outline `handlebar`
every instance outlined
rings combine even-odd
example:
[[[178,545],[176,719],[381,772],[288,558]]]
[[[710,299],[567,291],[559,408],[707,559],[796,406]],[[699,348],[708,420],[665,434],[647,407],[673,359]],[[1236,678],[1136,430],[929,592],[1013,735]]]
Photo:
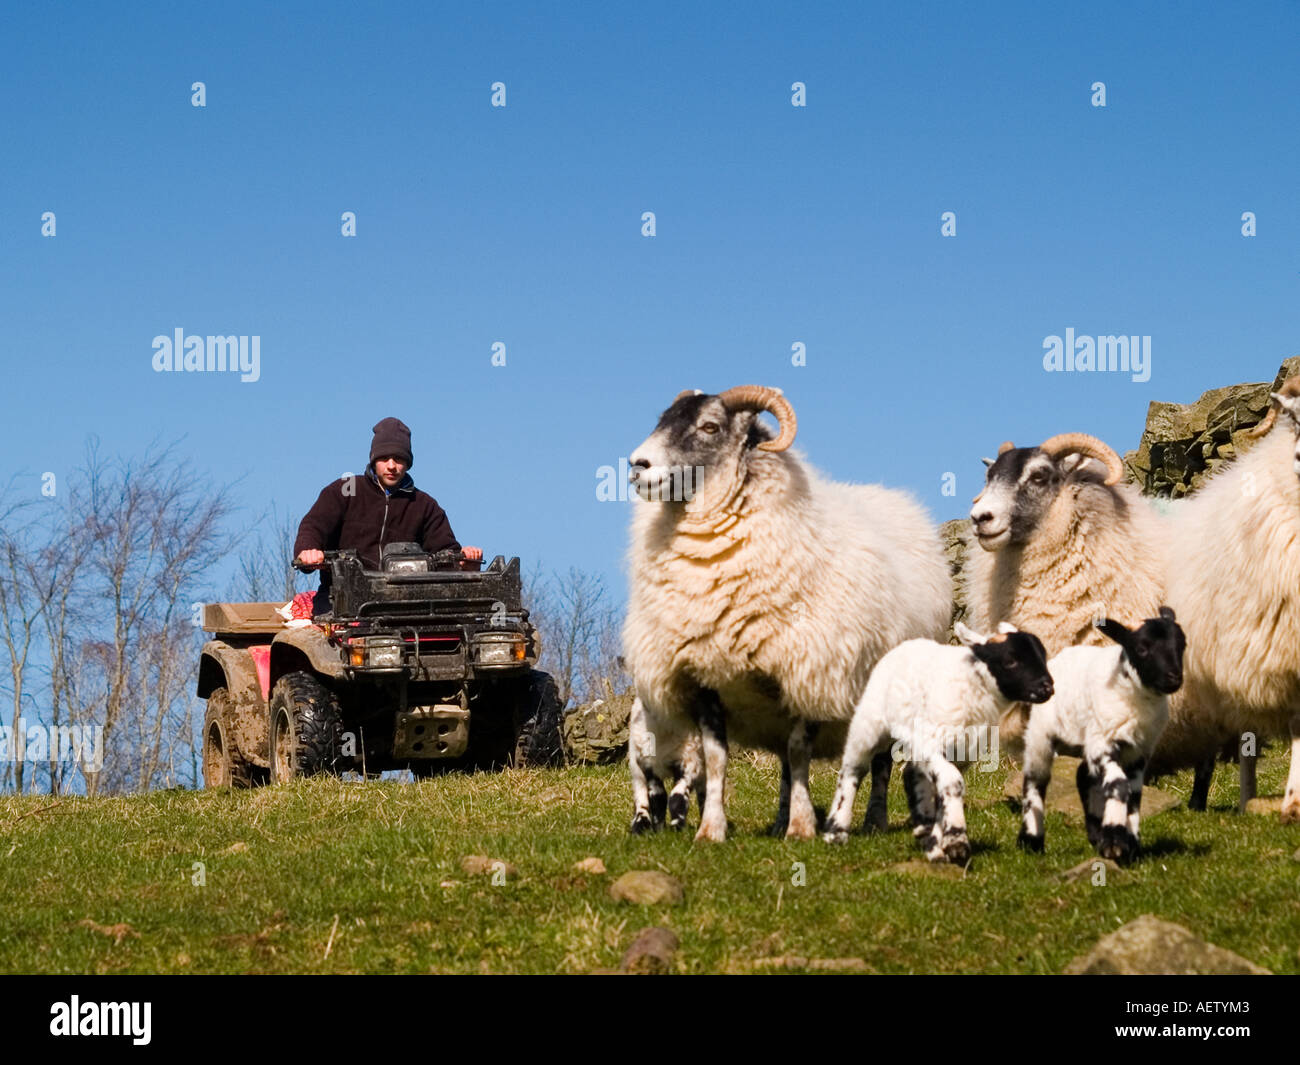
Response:
[[[291,561],[291,566],[296,570],[303,573],[311,573],[322,568],[333,560],[345,557],[357,557],[356,549],[323,550],[323,560],[321,564],[308,565],[303,563],[295,556]],[[447,548],[431,553],[430,557],[434,566],[456,564],[473,561],[477,565],[482,566],[482,559],[474,560],[465,559],[461,552],[453,549]]]

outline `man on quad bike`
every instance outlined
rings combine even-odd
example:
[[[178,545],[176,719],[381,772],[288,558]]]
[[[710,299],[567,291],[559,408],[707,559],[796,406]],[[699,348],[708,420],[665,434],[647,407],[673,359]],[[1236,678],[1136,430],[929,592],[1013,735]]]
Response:
[[[321,567],[326,549],[354,548],[368,568],[378,569],[383,545],[404,542],[418,543],[431,553],[449,549],[461,552],[462,569],[477,569],[483,553],[479,547],[461,547],[453,533],[445,513],[433,497],[417,489],[408,471],[414,463],[409,428],[396,417],[387,417],[374,426],[369,462],[363,477],[345,476],[325,487],[301,523],[294,546],[294,558],[303,567]],[[330,612],[330,570],[321,570],[321,583],[314,600],[314,615]]]

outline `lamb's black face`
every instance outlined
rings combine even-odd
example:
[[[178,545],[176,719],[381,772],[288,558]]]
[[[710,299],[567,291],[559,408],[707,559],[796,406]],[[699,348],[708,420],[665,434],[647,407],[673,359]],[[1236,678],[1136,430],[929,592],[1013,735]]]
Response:
[[[1038,448],[1012,448],[999,456],[987,470],[985,487],[970,512],[979,545],[986,550],[996,551],[1010,544],[1022,544],[1028,540],[1059,493],[1065,476],[1060,464]]]
[[[662,414],[653,432],[630,456],[630,483],[642,498],[654,501],[689,498],[699,487],[711,468],[734,460],[740,452],[772,437],[772,433],[757,421],[753,410],[729,410],[716,395],[682,395]]]
[[[1042,703],[1051,698],[1054,691],[1053,682],[1047,667],[1047,658],[1043,644],[1031,633],[1016,631],[991,636],[985,643],[971,644],[970,649],[992,674],[1003,696],[1017,702]]]
[[[1145,687],[1161,694],[1171,694],[1181,687],[1183,676],[1182,663],[1186,645],[1185,634],[1176,621],[1174,612],[1169,607],[1161,607],[1157,618],[1147,619],[1136,629],[1130,630],[1121,623],[1108,618],[1101,621],[1097,626],[1102,632],[1121,646],[1125,657]]]

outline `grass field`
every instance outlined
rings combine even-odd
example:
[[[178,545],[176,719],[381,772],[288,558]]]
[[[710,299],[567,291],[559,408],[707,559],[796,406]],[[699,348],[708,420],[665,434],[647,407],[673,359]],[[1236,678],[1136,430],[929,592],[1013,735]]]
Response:
[[[614,967],[638,929],[663,924],[680,936],[679,972],[758,972],[807,967],[898,973],[941,972],[1056,973],[1104,934],[1142,913],[1154,913],[1276,972],[1300,972],[1300,826],[1280,826],[1276,816],[1236,815],[1236,767],[1220,766],[1207,815],[1176,808],[1144,822],[1144,858],[1096,887],[1089,876],[1067,884],[1057,874],[1092,857],[1081,826],[1049,813],[1045,856],[1023,855],[1014,844],[1019,816],[1001,797],[1006,771],[968,774],[968,817],[975,854],[963,877],[893,867],[917,859],[897,778],[891,790],[891,831],[833,848],[819,841],[790,843],[761,834],[774,809],[779,768],[766,756],[733,758],[730,841],[721,846],[692,843],[691,833],[630,837],[630,785],[625,766],[446,777],[417,784],[319,779],[248,792],[167,792],[113,799],[0,798],[0,972],[580,972]],[[629,869],[663,869],[685,884],[685,905],[635,906],[610,899],[608,882]],[[1278,745],[1260,762],[1260,795],[1282,793],[1286,748]],[[464,873],[460,859],[476,854],[512,863],[518,871],[509,879]],[[823,764],[814,773],[814,799],[825,807],[835,786],[833,767]],[[579,875],[572,865],[591,855],[603,859],[608,875]],[[1182,775],[1162,784],[1185,797],[1191,781]]]

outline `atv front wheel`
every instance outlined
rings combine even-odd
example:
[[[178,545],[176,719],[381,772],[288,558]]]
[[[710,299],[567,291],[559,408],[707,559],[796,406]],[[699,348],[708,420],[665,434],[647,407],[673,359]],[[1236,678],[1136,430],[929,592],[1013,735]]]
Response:
[[[338,774],[343,740],[341,714],[337,697],[310,672],[300,671],[283,675],[273,687],[269,701],[271,778],[274,783],[324,772]]]
[[[262,770],[240,754],[230,730],[231,698],[227,688],[223,687],[212,691],[208,698],[202,732],[203,780],[205,788],[227,787],[240,789],[249,788],[261,782]]]
[[[563,709],[555,680],[550,674],[534,670],[529,673],[524,691],[522,704],[516,708],[516,738],[510,764],[515,768],[552,767],[561,764],[563,757],[561,732]]]

